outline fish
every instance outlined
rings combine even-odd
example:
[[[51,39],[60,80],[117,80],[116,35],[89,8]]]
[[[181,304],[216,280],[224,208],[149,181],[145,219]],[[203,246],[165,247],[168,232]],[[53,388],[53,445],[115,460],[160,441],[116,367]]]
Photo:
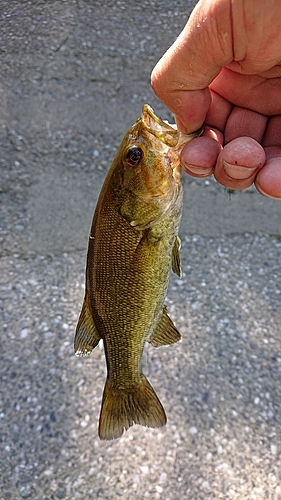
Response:
[[[173,126],[159,118],[148,104],[144,104],[141,115],[125,135],[104,181],[96,207],[89,237],[86,271],[85,295],[75,334],[74,349],[77,356],[88,356],[102,339],[106,358],[107,374],[102,400],[98,431],[100,439],[110,440],[118,438],[134,424],[155,428],[165,425],[167,420],[165,411],[157,395],[142,371],[142,355],[146,341],[156,347],[174,344],[182,337],[168,314],[168,310],[164,303],[171,269],[181,278],[180,243],[178,233],[183,203],[183,193],[179,155],[183,146],[202,131],[187,135],[181,133]]]

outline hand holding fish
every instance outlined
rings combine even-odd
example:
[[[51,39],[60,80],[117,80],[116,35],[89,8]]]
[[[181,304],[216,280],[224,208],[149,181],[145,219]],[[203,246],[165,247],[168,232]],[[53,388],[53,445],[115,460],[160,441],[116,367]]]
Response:
[[[254,183],[259,192],[271,198],[281,199],[281,32],[280,28],[281,10],[280,0],[201,0],[194,9],[184,29],[175,42],[158,63],[152,72],[152,86],[157,95],[175,115],[179,130],[189,133],[199,128],[205,121],[205,131],[203,136],[186,145],[181,154],[181,163],[186,172],[195,177],[207,177],[213,173],[218,182],[231,189],[244,189]]]

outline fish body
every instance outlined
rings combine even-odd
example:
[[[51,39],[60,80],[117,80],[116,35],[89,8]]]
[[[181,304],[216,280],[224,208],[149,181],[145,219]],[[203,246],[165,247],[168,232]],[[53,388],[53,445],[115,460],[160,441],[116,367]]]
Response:
[[[166,423],[165,412],[155,392],[142,372],[141,361],[146,340],[155,346],[172,344],[180,339],[180,335],[167,313],[164,303],[171,268],[181,276],[178,233],[183,201],[179,155],[182,145],[198,134],[185,136],[157,117],[148,105],[144,105],[141,116],[125,136],[104,182],[95,211],[90,234],[87,259],[85,296],[76,331],[75,342],[75,352],[78,356],[89,355],[102,338],[107,364],[107,378],[104,390],[99,425],[99,435],[101,439],[115,439],[135,423],[151,427],[160,427]]]

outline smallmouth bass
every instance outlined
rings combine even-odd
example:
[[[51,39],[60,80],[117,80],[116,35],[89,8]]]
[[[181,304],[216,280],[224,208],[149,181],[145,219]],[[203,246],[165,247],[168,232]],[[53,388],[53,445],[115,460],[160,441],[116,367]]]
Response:
[[[112,439],[120,437],[134,423],[150,427],[160,427],[166,424],[166,416],[162,404],[141,369],[141,360],[145,342],[149,342],[155,347],[172,344],[180,340],[180,334],[169,317],[164,302],[167,289],[170,270],[181,276],[181,268],[179,252],[180,244],[178,233],[183,201],[179,155],[183,145],[202,132],[185,135],[157,117],[149,106],[145,103],[140,117],[124,137],[102,187],[95,211],[90,234],[87,259],[85,296],[77,326],[74,344],[75,353],[79,356],[89,355],[99,342],[103,340],[107,365],[107,376],[103,396],[99,424],[99,435],[101,439]]]

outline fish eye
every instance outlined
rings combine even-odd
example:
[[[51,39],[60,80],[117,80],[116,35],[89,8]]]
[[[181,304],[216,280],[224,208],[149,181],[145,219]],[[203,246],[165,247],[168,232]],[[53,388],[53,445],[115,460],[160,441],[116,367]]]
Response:
[[[129,166],[133,167],[138,165],[141,161],[144,155],[143,151],[141,148],[137,147],[133,147],[129,149],[126,155],[126,162]]]

